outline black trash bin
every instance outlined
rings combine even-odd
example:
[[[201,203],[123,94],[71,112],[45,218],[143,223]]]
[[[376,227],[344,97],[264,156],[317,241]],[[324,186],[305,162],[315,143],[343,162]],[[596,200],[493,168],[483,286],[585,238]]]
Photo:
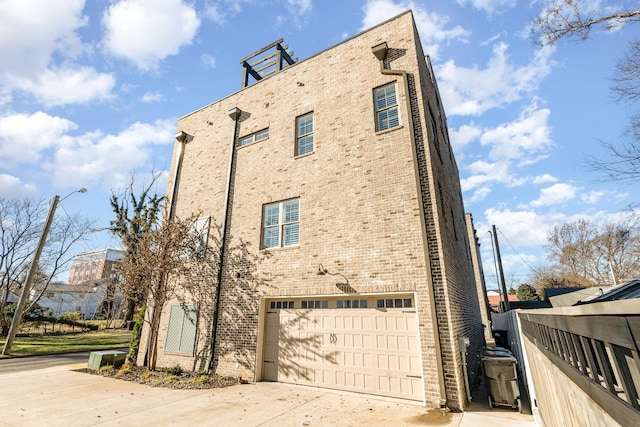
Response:
[[[485,384],[487,391],[489,407],[491,409],[496,406],[507,406],[513,408],[517,408],[519,412],[522,412],[522,403],[519,389],[517,369],[517,361],[513,355],[508,351],[487,348],[483,351],[482,362]]]
[[[508,341],[508,331],[506,330],[495,330],[495,328],[492,332],[493,337],[495,341],[495,345],[498,347],[501,347],[509,349],[510,347]]]

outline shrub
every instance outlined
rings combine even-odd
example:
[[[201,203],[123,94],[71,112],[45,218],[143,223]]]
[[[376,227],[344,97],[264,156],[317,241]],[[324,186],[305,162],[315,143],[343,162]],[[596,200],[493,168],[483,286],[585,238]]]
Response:
[[[180,365],[177,365],[175,366],[166,370],[167,373],[175,376],[179,376],[183,374],[184,372],[183,367],[182,369]]]
[[[129,351],[127,356],[127,360],[135,364],[137,357],[139,349],[141,336],[144,323],[144,317],[146,309],[146,304],[143,305],[140,311],[136,316],[129,348]]]
[[[113,365],[102,365],[98,370],[99,373],[109,373],[113,371],[114,369]]]
[[[61,320],[69,322],[78,322],[81,320],[81,316],[79,312],[66,312],[62,314],[61,314],[59,318]]]
[[[129,363],[125,363],[118,371],[115,375],[116,377],[120,377],[128,374],[132,372],[132,370],[133,366]]]

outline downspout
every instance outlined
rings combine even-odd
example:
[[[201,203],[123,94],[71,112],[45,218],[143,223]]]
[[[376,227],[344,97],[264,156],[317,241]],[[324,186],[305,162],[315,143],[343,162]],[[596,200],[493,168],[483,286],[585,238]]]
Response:
[[[178,155],[176,167],[173,178],[169,211],[169,218],[172,219],[175,215],[175,203],[177,195],[178,186],[177,182],[181,171],[184,155],[185,147],[186,143],[190,141],[191,139],[190,135],[189,135],[183,131],[180,131],[176,133],[175,137],[178,142],[180,142]]]
[[[225,197],[223,222],[221,223],[222,231],[220,244],[219,263],[217,278],[216,300],[212,327],[211,352],[211,356],[207,364],[207,371],[211,371],[215,355],[217,331],[220,305],[221,289],[223,274],[223,269],[227,236],[227,227],[230,215],[230,202],[232,182],[232,176],[235,160],[237,132],[238,130],[238,122],[242,112],[239,108],[235,107],[227,111],[229,116],[234,121],[233,134],[230,146],[230,150]]]
[[[420,222],[422,233],[425,263],[427,269],[428,289],[432,319],[432,323],[439,383],[440,399],[439,406],[442,408],[446,407],[447,402],[446,391],[443,368],[442,355],[435,299],[435,293],[430,263],[430,256],[428,247],[424,208],[420,180],[420,175],[415,138],[414,122],[412,114],[408,78],[408,73],[404,70],[392,70],[384,68],[384,60],[387,56],[388,48],[386,41],[373,47],[372,51],[375,56],[380,62],[380,72],[384,75],[396,75],[402,77],[405,97],[408,124],[412,146],[412,151],[414,168],[416,183],[418,191],[418,201],[421,221]]]

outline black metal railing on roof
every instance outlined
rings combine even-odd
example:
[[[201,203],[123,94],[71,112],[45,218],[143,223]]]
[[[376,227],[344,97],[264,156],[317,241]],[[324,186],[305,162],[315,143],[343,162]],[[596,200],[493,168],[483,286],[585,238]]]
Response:
[[[294,51],[288,51],[288,45],[282,45],[283,39],[280,39],[244,58],[240,61],[243,67],[242,85],[243,89],[251,84],[251,76],[257,82],[278,72],[297,62],[297,58],[292,58]]]

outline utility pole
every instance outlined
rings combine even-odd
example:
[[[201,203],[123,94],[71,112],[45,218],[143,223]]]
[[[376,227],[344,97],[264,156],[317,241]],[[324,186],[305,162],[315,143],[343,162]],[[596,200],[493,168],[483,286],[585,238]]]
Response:
[[[492,224],[493,236],[495,245],[497,261],[499,270],[500,282],[501,287],[504,298],[504,307],[501,307],[503,312],[509,311],[510,307],[508,298],[508,294],[506,288],[503,269],[500,252],[497,233],[496,226]]]
[[[23,285],[20,296],[18,301],[2,353],[4,355],[9,355],[16,335],[24,314],[24,309],[29,298],[30,290],[38,269],[39,259],[45,244],[47,236],[53,220],[57,206],[60,200],[60,196],[56,195],[52,198],[50,207],[43,231],[40,238],[37,248],[26,279]],[[64,197],[65,198],[76,192],[83,193],[87,191],[84,187]]]

